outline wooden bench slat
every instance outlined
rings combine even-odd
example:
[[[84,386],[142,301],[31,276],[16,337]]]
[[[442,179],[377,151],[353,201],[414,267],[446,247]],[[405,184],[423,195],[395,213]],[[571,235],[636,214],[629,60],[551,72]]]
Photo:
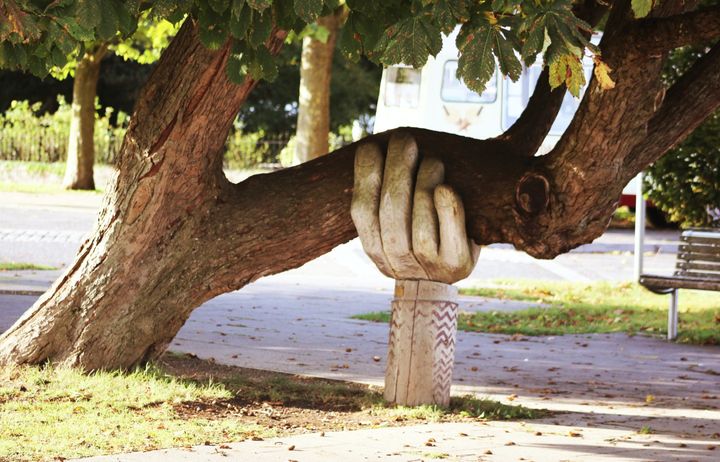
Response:
[[[687,238],[685,237],[680,237],[682,242],[686,242],[692,244],[696,244],[713,247],[720,247],[720,237],[718,238],[691,237]]]
[[[714,245],[703,243],[697,243],[693,242],[689,243],[688,242],[684,242],[679,245],[679,250],[690,252],[695,252],[716,254],[716,253],[720,252],[720,245]]]
[[[710,280],[703,278],[691,277],[673,276],[641,275],[639,283],[651,290],[674,289],[680,288],[701,290],[720,291],[720,279],[716,280]]]
[[[720,272],[720,264],[715,263],[711,263],[699,262],[696,259],[691,261],[678,261],[675,268],[682,270],[694,270],[698,272]]]
[[[685,261],[695,261],[716,262],[720,263],[720,253],[716,254],[700,253],[689,253],[681,250],[677,255],[677,259]]]

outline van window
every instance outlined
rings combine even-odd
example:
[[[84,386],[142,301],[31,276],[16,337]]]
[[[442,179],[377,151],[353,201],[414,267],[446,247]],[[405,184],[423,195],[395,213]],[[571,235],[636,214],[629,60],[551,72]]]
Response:
[[[391,66],[387,68],[384,102],[386,106],[413,108],[417,107],[419,103],[421,76],[421,70],[408,67]]]
[[[505,89],[502,100],[502,129],[507,130],[520,116],[527,105],[530,97],[534,91],[536,83],[542,71],[542,64],[534,64],[528,68],[524,67],[520,78],[515,82],[505,78]],[[566,91],[561,107],[549,133],[553,135],[562,135],[569,125],[580,103],[580,99],[574,98],[570,93]],[[585,82],[589,82],[592,71],[592,65],[584,63]],[[586,86],[581,92],[582,99]]]
[[[487,84],[485,89],[481,95],[468,88],[463,81],[457,78],[458,60],[447,60],[444,65],[443,76],[441,88],[441,99],[446,102],[471,103],[490,103],[495,102],[497,95],[497,70],[493,75]]]

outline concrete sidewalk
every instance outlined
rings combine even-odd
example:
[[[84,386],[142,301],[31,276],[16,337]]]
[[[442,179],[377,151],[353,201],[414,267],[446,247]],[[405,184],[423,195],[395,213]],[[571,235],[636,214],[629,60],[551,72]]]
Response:
[[[381,460],[392,462],[429,461],[438,459],[473,462],[482,461],[524,461],[547,462],[570,461],[586,462],[603,461],[718,461],[716,452],[708,449],[713,442],[685,444],[683,439],[652,435],[633,435],[628,437],[624,431],[610,427],[595,427],[592,418],[583,420],[575,419],[574,425],[556,425],[550,421],[431,424],[427,425],[299,435],[291,437],[180,449],[176,449],[90,458],[82,460],[97,462],[203,462],[226,461],[298,462],[325,461],[361,462]]]

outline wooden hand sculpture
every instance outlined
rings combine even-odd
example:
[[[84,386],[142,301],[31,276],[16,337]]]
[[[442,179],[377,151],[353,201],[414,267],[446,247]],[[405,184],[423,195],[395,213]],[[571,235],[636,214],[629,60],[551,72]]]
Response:
[[[371,143],[360,145],[356,151],[354,176],[355,180],[351,214],[364,249],[383,274],[396,279],[407,280],[428,280],[451,284],[468,276],[474,267],[479,254],[479,247],[467,238],[464,211],[461,198],[450,186],[442,184],[444,177],[444,166],[439,160],[432,158],[423,159],[418,170],[418,150],[414,139],[408,135],[397,134],[390,138],[386,160],[378,146]]]
[[[449,404],[457,317],[456,289],[450,284],[468,276],[476,263],[480,248],[467,238],[463,205],[460,196],[449,186],[444,184],[444,166],[438,159],[424,158],[418,167],[419,156],[416,143],[411,136],[399,133],[390,137],[386,159],[377,145],[371,143],[360,145],[356,151],[354,176],[355,181],[351,215],[364,249],[383,274],[396,279],[395,298],[392,303],[392,316],[385,384],[385,397],[388,401],[404,405],[435,404],[445,406]]]

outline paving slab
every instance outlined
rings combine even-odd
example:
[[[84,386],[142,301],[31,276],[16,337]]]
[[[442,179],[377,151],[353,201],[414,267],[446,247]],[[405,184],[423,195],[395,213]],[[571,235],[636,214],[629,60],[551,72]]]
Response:
[[[684,439],[673,436],[630,434],[620,429],[595,427],[592,419],[578,420],[569,425],[559,425],[547,420],[529,422],[449,423],[361,430],[344,432],[316,433],[254,441],[88,458],[81,460],[97,462],[137,462],[183,461],[206,462],[235,460],[240,461],[286,462],[325,461],[427,461],[441,459],[455,461],[524,461],[547,462],[570,461],[718,461],[713,439],[687,444]]]

